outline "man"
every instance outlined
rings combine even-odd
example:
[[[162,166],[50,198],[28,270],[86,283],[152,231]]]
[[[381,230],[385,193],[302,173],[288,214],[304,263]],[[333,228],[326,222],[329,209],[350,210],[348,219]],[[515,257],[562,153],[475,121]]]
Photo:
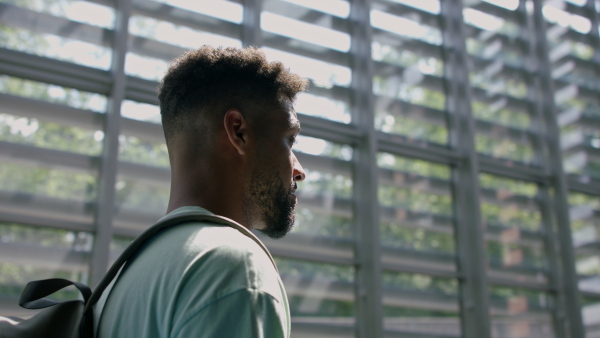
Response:
[[[306,89],[307,81],[285,69],[281,63],[269,63],[259,48],[228,49],[205,47],[188,52],[172,63],[158,90],[162,120],[171,166],[171,189],[167,215],[196,211],[221,215],[237,222],[247,229],[257,229],[274,238],[283,237],[293,226],[297,183],[305,178],[304,171],[291,150],[301,126],[292,107],[296,94]],[[178,225],[157,235],[124,268],[113,287],[105,292],[96,309],[96,322],[98,337],[290,337],[290,319],[288,303],[282,282],[268,254],[247,234],[227,226],[197,222]]]

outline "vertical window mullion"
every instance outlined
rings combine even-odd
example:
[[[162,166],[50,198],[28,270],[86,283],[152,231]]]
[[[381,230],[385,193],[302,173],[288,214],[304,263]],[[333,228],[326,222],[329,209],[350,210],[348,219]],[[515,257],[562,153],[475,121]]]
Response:
[[[376,159],[377,143],[374,125],[374,117],[372,87],[373,64],[371,60],[371,37],[370,18],[371,0],[354,0],[352,4],[350,16],[351,20],[352,46],[351,45],[353,77],[352,83],[354,114],[353,118],[363,136],[357,148],[355,175],[354,181],[356,185],[355,193],[356,229],[355,236],[356,240],[355,253],[358,266],[356,270],[357,327],[358,337],[383,337],[383,322],[381,282],[381,275],[378,203],[377,198],[377,163]]]
[[[491,336],[489,312],[488,286],[486,268],[486,254],[484,250],[484,236],[481,218],[478,175],[479,171],[478,160],[475,148],[475,138],[474,121],[471,110],[471,98],[469,86],[465,30],[462,17],[463,1],[443,1],[441,6],[444,24],[446,64],[446,75],[450,84],[447,105],[450,115],[450,144],[464,156],[461,163],[454,168],[454,197],[456,221],[456,238],[458,266],[461,277],[459,285],[460,291],[460,304],[462,312],[463,335],[468,338],[485,338]]]
[[[117,172],[119,145],[119,135],[121,128],[121,104],[125,97],[126,82],[125,69],[125,56],[127,52],[128,28],[132,5],[132,0],[119,0],[116,4],[116,19],[113,37],[113,57],[110,71],[112,82],[112,87],[110,92],[108,109],[105,117],[103,151],[101,157],[99,177],[99,192],[95,217],[95,224],[96,228],[91,262],[90,285],[96,285],[103,277],[109,266],[110,255],[109,244],[112,238],[113,230],[113,215],[115,196],[115,188]]]
[[[553,190],[552,203],[559,238],[561,270],[561,274],[563,282],[562,291],[565,302],[565,309],[570,337],[584,337],[585,333],[583,328],[575,267],[574,251],[572,245],[567,198],[566,178],[563,170],[559,132],[554,96],[553,80],[551,76],[551,67],[548,55],[548,45],[545,33],[545,24],[542,12],[543,0],[534,0],[534,20],[537,60],[539,65],[538,72],[540,76],[542,108],[544,113],[542,122],[545,128],[542,139],[547,140],[548,154],[545,165],[549,168],[551,189]]]

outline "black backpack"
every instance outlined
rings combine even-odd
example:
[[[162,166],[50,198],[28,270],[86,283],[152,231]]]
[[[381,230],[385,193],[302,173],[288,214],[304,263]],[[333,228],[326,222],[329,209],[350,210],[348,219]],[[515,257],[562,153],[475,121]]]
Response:
[[[167,217],[158,222],[135,239],[118,258],[98,285],[93,293],[87,285],[57,278],[29,282],[22,293],[19,303],[21,307],[28,309],[45,309],[32,317],[25,320],[18,318],[0,316],[0,338],[14,338],[18,337],[37,338],[94,338],[93,307],[99,299],[106,288],[115,277],[120,269],[127,261],[146,241],[162,230],[180,223],[189,222],[200,222],[204,221],[233,227],[252,239],[263,249],[274,264],[273,260],[265,246],[246,228],[227,218],[200,212],[187,212]],[[74,300],[59,302],[44,298],[63,288],[71,285],[75,286],[83,296],[83,300]]]

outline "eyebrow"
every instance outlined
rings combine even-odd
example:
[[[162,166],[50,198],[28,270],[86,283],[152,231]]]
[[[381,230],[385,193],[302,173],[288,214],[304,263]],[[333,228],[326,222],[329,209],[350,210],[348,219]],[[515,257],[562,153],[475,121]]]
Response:
[[[301,127],[300,122],[301,121],[297,120],[293,123],[291,123],[290,128],[293,129],[297,129],[299,133],[301,131]]]

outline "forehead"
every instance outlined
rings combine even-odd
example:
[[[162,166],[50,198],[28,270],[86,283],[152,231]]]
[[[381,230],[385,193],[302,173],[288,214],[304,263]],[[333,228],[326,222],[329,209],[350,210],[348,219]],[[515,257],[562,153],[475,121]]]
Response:
[[[297,114],[294,108],[293,102],[289,99],[285,98],[280,100],[280,108],[275,110],[273,115],[273,119],[275,123],[278,127],[289,129],[300,129],[300,123],[298,119]]]

